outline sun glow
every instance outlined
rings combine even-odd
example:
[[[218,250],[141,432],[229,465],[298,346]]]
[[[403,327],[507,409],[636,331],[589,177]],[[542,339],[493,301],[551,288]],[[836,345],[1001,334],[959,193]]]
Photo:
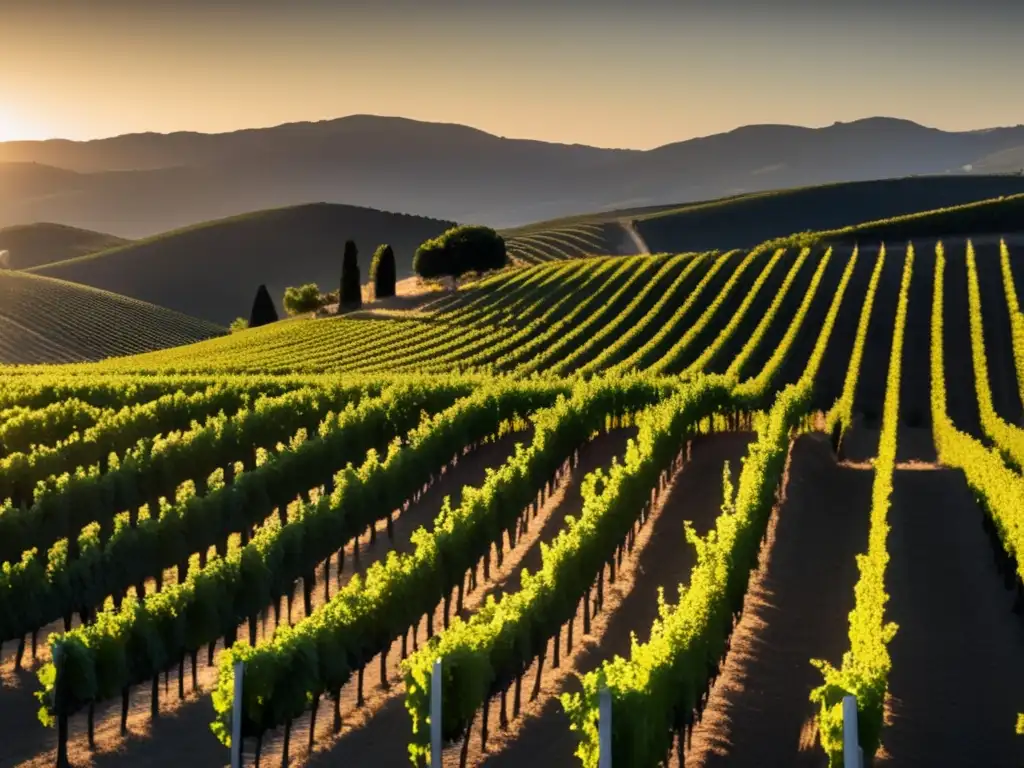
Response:
[[[31,132],[28,125],[14,114],[12,110],[0,103],[0,142],[31,138]]]

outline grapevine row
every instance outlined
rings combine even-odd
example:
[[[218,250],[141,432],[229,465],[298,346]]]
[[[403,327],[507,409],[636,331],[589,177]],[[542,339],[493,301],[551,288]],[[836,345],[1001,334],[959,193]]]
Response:
[[[446,623],[453,590],[457,587],[461,597],[465,574],[482,563],[487,576],[492,548],[500,559],[506,532],[512,545],[521,514],[573,453],[610,419],[624,417],[662,398],[665,388],[646,380],[577,384],[572,396],[531,417],[536,429],[531,447],[520,451],[476,489],[465,489],[459,509],[443,508],[431,532],[422,528],[413,535],[414,551],[371,566],[364,580],[351,582],[325,605],[289,630],[279,631],[271,641],[252,647],[242,642],[221,658],[220,681],[213,702],[219,717],[213,727],[225,744],[230,742],[229,724],[233,703],[233,662],[246,661],[243,713],[243,734],[256,737],[272,727],[287,725],[325,692],[335,700],[352,673],[386,650],[426,614],[430,634],[435,607],[444,602]]]
[[[673,606],[663,602],[646,644],[634,643],[629,659],[618,657],[582,677],[582,693],[562,696],[562,704],[581,740],[576,754],[587,768],[598,766],[598,714],[600,689],[607,685],[612,701],[612,761],[639,767],[660,765],[671,747],[674,734],[691,723],[713,681],[718,661],[726,652],[735,614],[741,607],[749,574],[756,563],[758,548],[782,482],[791,432],[801,426],[809,411],[816,376],[826,350],[853,268],[850,260],[800,380],[779,393],[766,419],[757,421],[757,437],[743,463],[735,503],[727,485],[723,511],[712,532],[703,541],[689,528],[687,538],[698,550],[698,559],[686,587],[679,586],[679,599]],[[763,396],[772,376],[772,360],[761,374],[736,390],[739,402]],[[807,300],[798,315],[806,313]]]
[[[848,695],[856,696],[858,713],[858,742],[866,756],[873,756],[880,742],[885,698],[891,666],[888,645],[898,629],[895,624],[885,622],[885,608],[888,598],[885,587],[885,573],[889,558],[886,541],[889,529],[888,518],[896,458],[903,345],[914,258],[913,245],[908,245],[904,264],[893,334],[878,454],[875,463],[867,554],[858,557],[860,577],[855,587],[855,606],[849,617],[850,650],[845,653],[839,670],[824,660],[811,661],[822,673],[825,682],[811,692],[811,700],[819,706],[817,718],[821,744],[832,766],[842,765],[843,745],[843,698]]]
[[[967,244],[966,261],[970,332],[975,388],[982,428],[1016,468],[1020,469],[1024,468],[1024,430],[1003,420],[997,413],[993,405],[985,346],[980,292],[975,254],[973,243],[969,240]]]
[[[725,346],[744,318],[777,264],[781,261],[785,251],[780,249],[773,254],[759,274],[754,283],[744,296],[740,304],[712,342],[705,347],[693,362],[686,366],[681,375],[684,379],[703,372]],[[806,256],[806,252],[802,252],[787,277],[794,277]],[[717,309],[721,304],[727,291],[723,290],[711,306]]]
[[[51,637],[52,656],[61,663],[59,690],[57,669],[52,662],[41,670],[41,717],[47,725],[56,719],[65,741],[67,717],[82,708],[121,695],[126,702],[130,686],[154,680],[154,709],[157,705],[156,675],[191,654],[194,671],[199,650],[221,638],[230,646],[241,623],[249,621],[250,639],[254,639],[258,613],[303,579],[307,603],[316,567],[337,552],[343,545],[421,491],[448,461],[437,457],[452,457],[491,435],[501,433],[508,423],[516,423],[524,414],[550,402],[557,389],[544,385],[495,384],[479,391],[432,418],[411,433],[402,448],[394,444],[383,461],[373,452],[359,469],[348,466],[334,477],[334,492],[311,504],[292,504],[286,522],[272,516],[244,546],[232,546],[225,557],[214,557],[201,569],[195,556],[186,580],[142,599],[128,597],[117,610],[108,607],[89,625]],[[355,578],[346,589],[362,582]]]
[[[751,251],[743,259],[703,313],[655,364],[651,365],[647,370],[651,373],[657,375],[671,372],[677,367],[683,355],[693,341],[707,325],[711,322],[717,311],[739,281],[744,272],[757,259],[759,252]]]
[[[542,565],[536,574],[524,573],[520,591],[489,602],[466,623],[458,619],[433,642],[405,661],[406,705],[412,720],[412,744],[410,750],[414,758],[427,755],[429,746],[428,712],[432,685],[431,669],[436,658],[443,664],[443,738],[451,740],[467,731],[475,714],[491,696],[506,691],[536,658],[543,658],[548,642],[573,615],[607,565],[613,568],[617,553],[636,523],[649,508],[652,495],[675,460],[687,435],[697,430],[699,422],[728,403],[728,387],[723,379],[709,376],[685,385],[676,395],[642,413],[637,420],[639,435],[627,450],[624,462],[588,475],[582,486],[584,503],[580,519],[569,523],[542,552]]]
[[[326,414],[361,396],[370,388],[379,390],[379,385],[363,382],[332,390],[299,390],[274,398],[260,398],[251,410],[242,410],[233,417],[211,417],[205,424],[190,430],[143,440],[111,464],[105,473],[101,464],[60,474],[44,474],[52,468],[44,462],[29,465],[29,473],[20,476],[11,499],[0,509],[0,560],[9,560],[32,548],[46,549],[60,538],[73,537],[86,525],[98,521],[104,538],[110,538],[116,513],[127,510],[133,513],[146,503],[151,511],[160,509],[159,497],[173,498],[180,484],[190,479],[202,486],[213,471],[224,468],[229,483],[235,462],[242,461],[249,468],[255,465],[257,447],[272,448],[278,441],[290,439],[300,428],[312,433]],[[31,496],[27,476],[38,483]]]
[[[223,556],[230,536],[241,531],[246,542],[253,527],[262,523],[275,508],[283,512],[291,501],[313,488],[326,485],[331,493],[334,474],[350,462],[360,462],[370,451],[380,449],[415,426],[422,412],[433,413],[451,405],[466,390],[433,385],[428,388],[414,386],[386,389],[380,398],[367,398],[323,423],[319,435],[269,457],[262,465],[238,475],[232,484],[212,487],[205,496],[198,496],[192,483],[180,489],[173,504],[164,503],[161,509],[149,511],[133,528],[124,513],[116,523],[114,532],[106,542],[99,541],[99,525],[88,525],[78,539],[78,558],[68,559],[68,540],[58,541],[43,559],[35,549],[25,553],[20,561],[0,575],[0,642],[21,636],[62,617],[69,630],[71,613],[79,612],[85,620],[111,594],[120,602],[133,585],[138,596],[145,596],[145,580],[156,577],[159,590],[164,569],[177,566],[179,582],[186,579],[190,555],[200,552],[200,566],[206,563],[206,551],[214,544]]]

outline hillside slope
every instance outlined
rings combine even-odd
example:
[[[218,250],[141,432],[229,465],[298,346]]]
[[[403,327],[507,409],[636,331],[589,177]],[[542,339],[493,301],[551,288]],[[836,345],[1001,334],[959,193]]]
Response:
[[[611,221],[612,222],[583,223],[552,227],[542,224],[533,226],[502,231],[509,257],[515,262],[529,264],[599,255],[633,255],[647,253],[646,245],[641,241],[629,222]]]
[[[12,269],[26,269],[79,257],[128,244],[127,240],[112,235],[46,222],[8,227],[0,230],[0,251],[8,251],[6,267]]]
[[[629,216],[651,252],[743,248],[799,231],[839,229],[846,226],[1024,192],[1024,176],[940,176],[936,177],[916,177],[836,184],[761,193]]]
[[[196,342],[226,333],[224,328],[153,305],[64,281],[12,271],[0,271],[0,362],[7,364],[93,361],[113,356],[133,354]]]
[[[1015,171],[1024,141],[1024,126],[964,132],[945,132],[900,119],[874,118],[816,128],[785,125],[751,125],[730,132],[677,142],[649,150],[606,149],[500,137],[467,126],[421,122],[402,118],[358,115],[332,120],[218,134],[187,133],[130,135],[88,142],[53,141],[0,143],[0,226],[31,221],[54,221],[135,238],[247,211],[323,200],[505,227],[566,215],[701,200],[779,188],[922,174],[963,174],[966,168]]]
[[[335,204],[315,204],[265,211],[209,222],[82,258],[49,265],[33,270],[39,274],[80,283],[153,303],[224,325],[239,316],[248,317],[257,286],[265,284],[279,307],[286,286],[316,281],[324,291],[336,288],[340,279],[342,250],[346,239],[354,239],[359,249],[363,281],[367,280],[371,254],[380,243],[389,242],[395,250],[399,277],[410,275],[413,252],[423,241],[439,234],[454,223]]]

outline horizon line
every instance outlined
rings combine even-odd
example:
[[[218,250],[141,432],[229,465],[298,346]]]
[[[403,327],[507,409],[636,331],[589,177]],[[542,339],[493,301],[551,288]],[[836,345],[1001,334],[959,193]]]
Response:
[[[318,119],[296,120],[281,123],[250,126],[221,131],[203,131],[183,129],[168,131],[139,131],[77,139],[55,136],[44,138],[9,139],[0,141],[0,145],[58,143],[83,144],[127,138],[156,136],[165,137],[186,135],[197,136],[226,136],[238,133],[338,122],[359,118],[400,121],[430,125],[464,128],[505,140],[534,142],[571,147],[582,147],[612,151],[635,152],[648,152],[677,144],[730,134],[743,129],[770,127],[821,130],[840,125],[846,125],[881,120],[910,123],[922,128],[956,134],[966,134],[1024,127],[1024,124],[991,126],[960,130],[950,130],[922,123],[912,119],[887,115],[869,115],[851,120],[813,125],[790,123],[747,123],[713,133],[693,136],[647,147],[606,146],[576,142],[553,141],[547,139],[525,136],[506,136],[471,124],[442,120],[430,120],[394,114],[351,113],[343,115]]]

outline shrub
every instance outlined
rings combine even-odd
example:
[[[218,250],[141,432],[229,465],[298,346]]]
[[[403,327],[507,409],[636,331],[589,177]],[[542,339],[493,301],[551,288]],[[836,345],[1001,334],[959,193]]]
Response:
[[[353,240],[348,240],[345,244],[341,279],[339,309],[358,309],[362,303],[362,298],[360,272],[358,264],[358,250]]]
[[[412,269],[421,277],[427,279],[446,276],[458,279],[462,275],[472,271],[484,272],[504,267],[508,261],[504,239],[491,228],[480,226],[460,226],[451,229],[436,238],[424,242],[415,253]]]
[[[289,315],[297,315],[316,311],[324,304],[317,284],[310,283],[297,287],[287,287],[284,296],[284,306]]]
[[[373,256],[370,268],[370,278],[374,287],[374,297],[378,299],[393,296],[396,292],[396,266],[394,253],[390,245],[385,244],[378,247]]]
[[[274,303],[267,289],[265,284],[259,286],[252,308],[249,324],[252,328],[259,327],[270,323],[275,322],[279,319]]]
[[[249,321],[243,317],[238,317],[229,325],[229,331],[233,333],[248,329],[249,327]]]

